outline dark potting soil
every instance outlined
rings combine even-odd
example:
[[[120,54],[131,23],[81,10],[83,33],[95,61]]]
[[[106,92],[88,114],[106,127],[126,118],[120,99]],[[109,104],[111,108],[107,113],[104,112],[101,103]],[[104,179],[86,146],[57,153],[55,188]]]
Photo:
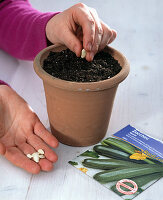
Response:
[[[44,61],[43,64],[43,68],[46,72],[55,77],[61,79],[69,81],[82,82],[94,82],[111,78],[120,72],[122,68],[119,64],[117,60],[114,59],[111,55],[107,53],[102,51],[96,54],[92,62],[88,62],[85,58],[77,57],[73,52],[68,49],[67,49],[60,52],[50,52],[48,56]]]

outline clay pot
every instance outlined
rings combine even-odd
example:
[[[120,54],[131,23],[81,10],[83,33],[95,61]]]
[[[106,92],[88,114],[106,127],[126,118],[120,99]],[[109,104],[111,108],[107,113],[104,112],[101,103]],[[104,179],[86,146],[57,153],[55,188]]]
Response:
[[[129,72],[129,64],[125,57],[118,51],[112,48],[107,46],[104,50],[112,55],[119,62],[123,69],[115,76],[109,79],[97,82],[86,82],[84,83],[67,81],[55,78],[44,71],[42,67],[44,59],[47,57],[50,51],[55,51],[57,52],[67,48],[64,46],[55,46],[53,45],[42,50],[36,57],[34,61],[34,67],[35,71],[38,75],[43,81],[45,91],[47,107],[51,130],[54,135],[60,142],[68,145],[75,146],[87,146],[95,144],[102,140],[105,135],[106,134],[110,118],[114,99],[118,85],[121,82],[126,78]]]

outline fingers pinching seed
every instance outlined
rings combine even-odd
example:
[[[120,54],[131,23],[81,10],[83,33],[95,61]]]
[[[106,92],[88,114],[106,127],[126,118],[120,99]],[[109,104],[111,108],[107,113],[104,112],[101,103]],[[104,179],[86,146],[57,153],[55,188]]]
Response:
[[[96,54],[99,49],[100,44],[102,39],[103,31],[102,27],[101,22],[95,9],[94,8],[90,8],[90,13],[92,16],[95,22],[95,34],[94,41],[92,49],[92,54],[91,58],[92,57],[91,59],[93,59],[94,55]]]

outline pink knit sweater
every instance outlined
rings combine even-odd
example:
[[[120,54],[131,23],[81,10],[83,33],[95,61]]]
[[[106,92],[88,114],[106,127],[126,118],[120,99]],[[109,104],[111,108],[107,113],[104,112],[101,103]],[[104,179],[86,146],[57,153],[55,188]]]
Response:
[[[46,34],[45,31],[46,25],[50,18],[59,13],[44,13],[40,12],[33,8],[31,6],[28,0],[6,0],[2,1],[0,0],[0,49],[2,49],[11,55],[19,59],[28,60],[33,60],[37,53],[41,50],[47,46]],[[1,82],[0,82],[1,85],[3,83]]]

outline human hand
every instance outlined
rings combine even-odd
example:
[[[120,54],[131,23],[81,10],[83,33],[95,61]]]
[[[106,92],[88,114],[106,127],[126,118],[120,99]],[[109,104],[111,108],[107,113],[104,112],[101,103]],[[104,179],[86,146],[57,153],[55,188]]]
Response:
[[[95,9],[91,8],[90,8],[82,3],[79,3],[75,5],[64,11],[63,12],[56,15],[49,20],[46,26],[46,33],[48,40],[54,44],[63,44],[67,46],[71,51],[75,52],[78,57],[81,55],[81,51],[84,47],[87,53],[86,58],[88,61],[92,61],[94,56],[98,51],[102,50],[105,46],[113,41],[116,37],[116,31],[108,27],[105,23],[100,20],[97,13]]]
[[[58,146],[58,142],[56,138],[52,134],[48,132],[40,121],[37,116],[31,109],[27,103],[13,90],[9,87],[5,85],[0,85],[0,154],[5,156],[10,162],[19,167],[24,169],[29,172],[35,174],[40,172],[40,170],[46,171],[50,171],[53,167],[53,163],[57,161],[57,156],[54,152],[48,145],[55,148]],[[43,149],[45,153],[45,159],[40,159],[39,163],[34,162],[34,161],[27,158],[26,154],[31,154],[39,150],[37,149]]]

